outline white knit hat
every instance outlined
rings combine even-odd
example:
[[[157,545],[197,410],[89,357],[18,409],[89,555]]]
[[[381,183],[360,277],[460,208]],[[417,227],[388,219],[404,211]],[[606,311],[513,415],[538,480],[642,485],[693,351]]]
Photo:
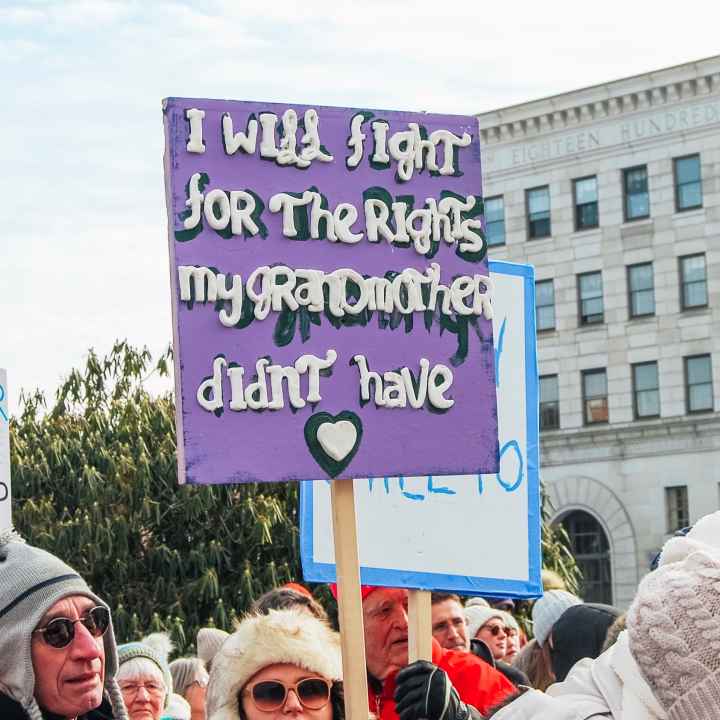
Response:
[[[503,615],[503,611],[494,608],[477,605],[474,605],[464,608],[464,613],[467,625],[468,637],[473,640],[482,626],[486,624],[489,620],[496,617],[504,621]]]
[[[207,720],[240,720],[238,694],[252,677],[262,669],[274,664],[291,664],[315,673],[329,680],[339,680],[342,676],[342,667],[339,636],[325,623],[301,609],[290,609],[278,611],[272,610],[266,615],[247,616],[223,645],[213,660],[206,702]]]
[[[582,604],[582,600],[573,594],[563,590],[550,590],[537,600],[532,609],[532,616],[534,636],[540,646],[544,644],[551,631],[553,626],[567,609],[576,605]]]
[[[185,657],[176,659],[169,664],[169,668],[172,678],[173,691],[179,695],[184,696],[189,686],[196,682],[206,685],[209,678],[204,664],[200,658],[194,657]]]
[[[658,563],[658,567],[683,560],[692,552],[696,550],[720,550],[720,510],[700,519],[685,536],[672,537],[663,546]]]
[[[502,611],[502,617],[506,624],[506,626],[515,630],[518,631],[520,630],[520,626],[516,619],[510,612],[506,611]]]
[[[672,538],[663,549],[660,567],[643,579],[627,616],[627,625],[631,652],[660,705],[667,711],[669,720],[716,720],[720,715],[720,511],[702,519],[685,538]]]
[[[224,642],[229,637],[229,633],[217,628],[202,628],[198,631],[196,640],[198,657],[205,663],[206,667],[210,664]]]
[[[479,606],[486,607],[490,607],[490,605],[486,599],[480,596],[476,596],[468,599],[465,604],[465,607]]]
[[[164,720],[191,720],[192,711],[190,705],[186,699],[177,693],[170,693],[166,709],[163,711],[162,718]]]

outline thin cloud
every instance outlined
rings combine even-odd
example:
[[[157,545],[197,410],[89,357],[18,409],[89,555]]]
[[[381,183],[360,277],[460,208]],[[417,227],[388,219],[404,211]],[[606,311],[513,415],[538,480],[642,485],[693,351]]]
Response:
[[[170,341],[168,266],[162,169],[163,145],[160,102],[166,96],[209,97],[462,113],[488,110],[716,54],[716,27],[696,20],[706,16],[705,3],[687,0],[681,17],[657,13],[650,19],[643,4],[607,0],[600,20],[587,19],[576,3],[467,4],[388,0],[253,3],[224,0],[190,1],[26,0],[4,3],[0,11],[0,52],[4,59],[3,162],[0,190],[4,199],[3,248],[7,301],[0,306],[5,352],[0,364],[8,366],[14,411],[18,387],[55,389],[59,378],[80,362],[90,345],[107,350],[117,336],[160,349]],[[143,291],[117,298],[132,283]]]

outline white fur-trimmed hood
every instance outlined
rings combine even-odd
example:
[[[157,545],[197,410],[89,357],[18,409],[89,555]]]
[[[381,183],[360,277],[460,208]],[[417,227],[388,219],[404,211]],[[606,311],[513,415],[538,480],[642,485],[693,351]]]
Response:
[[[306,610],[271,610],[268,615],[253,615],[246,617],[224,643],[213,660],[206,703],[207,720],[239,720],[238,703],[238,693],[257,672],[270,665],[284,663],[298,666],[331,680],[339,680],[343,677],[339,636],[324,622],[312,616]]]

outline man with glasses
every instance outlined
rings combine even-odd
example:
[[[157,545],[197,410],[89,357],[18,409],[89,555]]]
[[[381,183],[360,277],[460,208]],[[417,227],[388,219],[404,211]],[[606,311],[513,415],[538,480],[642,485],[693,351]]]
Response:
[[[116,678],[117,656],[109,609],[89,588],[83,579],[71,568],[50,553],[27,544],[13,531],[1,531],[0,536],[0,719],[5,720],[127,720]]]
[[[475,656],[463,650],[446,650],[433,638],[432,662],[419,661],[408,665],[408,590],[367,586],[362,586],[363,620],[369,692],[369,711],[379,720],[478,720],[481,714],[497,704],[515,690],[512,684],[501,674]]]

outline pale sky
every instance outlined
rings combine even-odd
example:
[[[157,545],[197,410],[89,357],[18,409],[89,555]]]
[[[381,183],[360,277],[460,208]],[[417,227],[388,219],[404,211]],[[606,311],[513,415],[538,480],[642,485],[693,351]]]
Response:
[[[687,0],[666,12],[657,3],[608,0],[602,3],[548,2],[311,1],[306,2],[223,0],[192,1],[0,0],[0,120],[2,229],[0,239],[2,270],[0,366],[8,369],[11,413],[17,411],[19,388],[55,391],[62,377],[82,363],[90,346],[104,354],[119,337],[158,353],[171,339],[168,244],[163,184],[161,99],[167,95],[470,114],[719,54],[718,13],[708,1]]]

